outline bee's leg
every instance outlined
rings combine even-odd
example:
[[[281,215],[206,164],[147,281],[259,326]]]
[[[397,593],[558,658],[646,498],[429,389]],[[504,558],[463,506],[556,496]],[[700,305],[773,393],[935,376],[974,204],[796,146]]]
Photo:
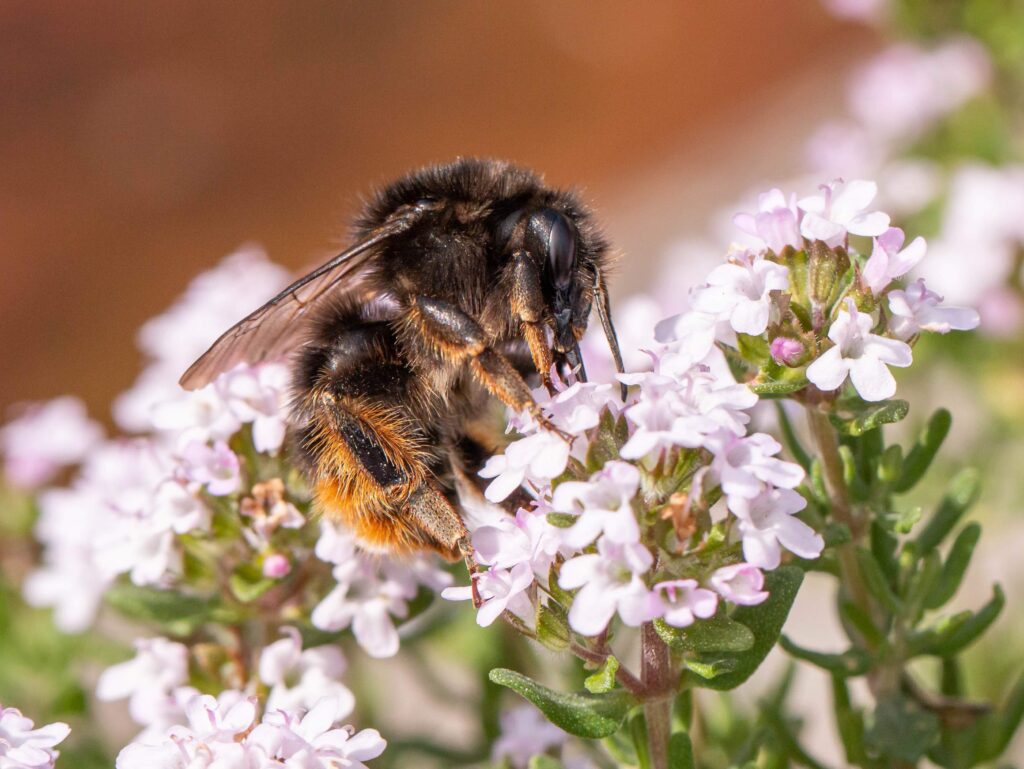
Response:
[[[472,598],[474,607],[478,609],[482,606],[484,602],[479,592],[478,586],[478,582],[481,571],[480,566],[475,557],[475,551],[471,544],[468,536],[460,539],[458,544],[460,552],[463,556],[471,581]]]
[[[362,399],[321,392],[316,396],[322,406],[314,413],[313,422],[301,438],[313,457],[316,496],[327,516],[346,523],[354,532],[359,542],[372,550],[393,551],[433,550],[452,560],[464,555],[460,542],[468,537],[466,527],[458,513],[433,480],[415,439],[398,413]]]
[[[542,382],[550,393],[553,389],[551,375],[553,360],[545,328],[543,324],[545,305],[539,271],[534,261],[526,251],[519,250],[513,254],[506,276],[511,283],[510,288],[513,315],[520,320],[524,336],[529,347],[531,355]]]
[[[440,355],[454,362],[467,363],[474,375],[488,391],[504,403],[517,411],[527,410],[544,428],[559,434],[569,442],[573,438],[560,430],[543,415],[524,379],[504,355],[486,345],[484,331],[475,320],[451,303],[422,296],[415,296],[407,321],[416,334]]]
[[[459,556],[467,557],[467,552],[471,554],[473,549],[468,545],[469,534],[461,517],[435,483],[425,480],[412,492],[399,514],[406,518],[416,529],[425,534],[435,545],[435,549],[442,550],[446,556],[453,559]]]
[[[478,590],[478,581],[481,570],[476,558],[465,523],[436,485],[430,482],[424,482],[410,497],[402,512],[416,528],[425,533],[435,542],[447,549],[448,553],[442,553],[451,558],[462,556],[471,580],[472,596],[475,609],[480,607],[483,602]]]

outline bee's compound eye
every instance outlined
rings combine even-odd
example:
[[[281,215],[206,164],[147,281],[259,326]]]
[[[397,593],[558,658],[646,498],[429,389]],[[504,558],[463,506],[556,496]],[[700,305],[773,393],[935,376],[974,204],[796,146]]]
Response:
[[[575,266],[576,238],[575,228],[569,220],[562,214],[557,214],[551,226],[548,239],[548,257],[555,286],[560,289],[566,289],[571,283]]]

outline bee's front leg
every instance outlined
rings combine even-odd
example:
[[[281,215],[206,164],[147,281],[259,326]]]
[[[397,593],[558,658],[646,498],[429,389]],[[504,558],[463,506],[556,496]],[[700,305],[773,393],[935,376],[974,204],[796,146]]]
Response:
[[[518,411],[527,411],[544,428],[558,434],[568,442],[572,442],[572,437],[556,427],[541,411],[524,379],[504,355],[487,345],[485,333],[477,321],[449,302],[417,295],[413,300],[406,321],[405,333],[411,332],[430,347],[436,354],[453,362],[468,364],[476,379],[492,394],[505,404]]]
[[[546,305],[543,294],[540,273],[536,264],[528,252],[521,250],[513,253],[505,278],[510,281],[511,310],[514,316],[521,322],[523,333],[528,345],[535,365],[543,383],[550,393],[553,393],[551,373],[553,362],[552,354],[543,322]]]

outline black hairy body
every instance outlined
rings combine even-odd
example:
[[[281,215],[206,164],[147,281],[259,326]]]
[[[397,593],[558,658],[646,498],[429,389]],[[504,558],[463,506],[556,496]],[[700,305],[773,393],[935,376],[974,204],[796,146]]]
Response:
[[[369,202],[358,221],[355,246],[284,291],[225,334],[183,377],[184,386],[198,386],[235,364],[291,351],[294,357],[293,449],[306,471],[323,514],[349,525],[365,548],[386,551],[433,550],[451,558],[471,552],[455,496],[456,476],[473,476],[492,447],[481,427],[491,405],[499,402],[532,413],[549,428],[533,401],[527,379],[535,378],[549,385],[552,364],[582,373],[578,345],[595,299],[614,350],[603,279],[608,250],[590,215],[574,194],[549,188],[533,173],[503,162],[467,159],[414,172],[385,187]]]

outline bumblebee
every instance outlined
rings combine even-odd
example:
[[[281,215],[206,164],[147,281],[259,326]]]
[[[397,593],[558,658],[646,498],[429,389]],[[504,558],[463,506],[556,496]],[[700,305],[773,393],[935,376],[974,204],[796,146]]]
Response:
[[[293,449],[311,484],[319,510],[330,519],[348,525],[365,550],[387,552],[435,551],[451,561],[464,556],[473,571],[472,552],[458,506],[458,479],[472,478],[493,448],[479,433],[481,419],[494,399],[517,410],[527,410],[551,430],[532,396],[528,379],[541,380],[550,390],[553,365],[585,378],[578,345],[595,305],[618,368],[622,368],[605,285],[609,249],[588,211],[572,193],[548,188],[536,174],[503,161],[461,159],[418,170],[386,186],[367,204],[356,225],[356,240],[348,249],[295,282],[223,334],[179,381],[187,390],[200,387],[239,364],[291,356],[293,377]]]

